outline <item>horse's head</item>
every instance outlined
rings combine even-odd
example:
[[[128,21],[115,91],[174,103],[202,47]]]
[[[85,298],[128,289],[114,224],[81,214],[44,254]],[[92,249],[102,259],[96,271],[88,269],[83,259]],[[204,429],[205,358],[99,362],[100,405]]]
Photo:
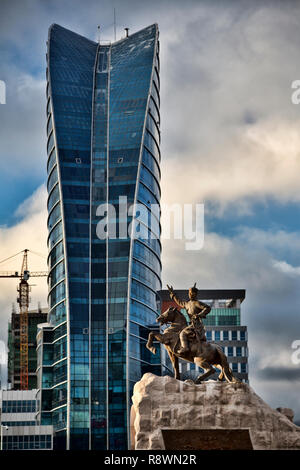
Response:
[[[174,320],[177,312],[178,313],[179,313],[177,309],[174,307],[169,307],[168,309],[159,316],[157,317],[156,322],[160,323],[162,325],[168,323],[172,323]]]

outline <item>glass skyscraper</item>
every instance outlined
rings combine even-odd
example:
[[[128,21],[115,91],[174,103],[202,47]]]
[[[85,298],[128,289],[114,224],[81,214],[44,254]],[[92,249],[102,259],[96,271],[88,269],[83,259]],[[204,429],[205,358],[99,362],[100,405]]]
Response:
[[[39,363],[40,367],[39,381],[42,397],[41,422],[53,423],[55,431],[54,443],[58,448],[77,449],[126,449],[128,444],[130,401],[134,384],[146,372],[161,374],[160,355],[154,356],[145,347],[146,338],[155,321],[157,309],[157,291],[161,288],[160,235],[160,212],[150,215],[151,206],[159,207],[160,195],[160,144],[159,51],[158,28],[155,24],[112,44],[97,43],[55,24],[49,28],[47,59],[48,210],[49,288],[49,323],[45,328],[48,341],[40,351]],[[119,210],[120,196],[127,209],[134,204],[142,203],[144,218],[138,224],[143,237],[134,238],[118,231],[119,222],[125,222],[129,230],[138,220],[134,210]],[[97,233],[97,226],[105,204],[109,223],[117,222],[117,236],[104,239]],[[110,203],[117,209],[114,215],[109,211]]]

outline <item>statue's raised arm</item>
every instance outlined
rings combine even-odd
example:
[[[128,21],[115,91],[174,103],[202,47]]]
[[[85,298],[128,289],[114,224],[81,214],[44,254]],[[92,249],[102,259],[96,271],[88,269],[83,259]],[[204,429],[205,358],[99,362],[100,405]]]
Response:
[[[176,296],[176,294],[175,294],[172,286],[167,285],[167,287],[169,291],[171,300],[175,301],[177,305],[181,307],[181,308],[185,308],[186,302],[187,301],[183,301]]]

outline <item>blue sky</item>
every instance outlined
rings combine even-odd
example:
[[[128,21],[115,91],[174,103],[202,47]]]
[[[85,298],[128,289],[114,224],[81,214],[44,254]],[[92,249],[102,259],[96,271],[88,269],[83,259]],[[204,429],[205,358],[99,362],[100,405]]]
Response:
[[[197,253],[187,253],[179,241],[165,241],[163,245],[163,282],[185,289],[194,283],[205,288],[245,288],[247,292],[241,319],[249,327],[250,381],[256,391],[272,406],[292,406],[300,422],[299,384],[299,367],[291,362],[291,342],[300,338],[300,267],[300,190],[300,107],[291,103],[291,82],[299,78],[300,6],[293,1],[239,2],[155,0],[151,1],[55,0],[0,0],[0,79],[7,83],[7,104],[0,107],[0,260],[26,247],[46,254],[46,195],[44,186],[46,177],[45,58],[48,26],[54,22],[93,39],[97,38],[97,25],[101,23],[103,39],[113,40],[113,7],[117,14],[117,39],[121,37],[126,26],[133,32],[155,22],[159,23],[161,44],[162,183],[162,198],[165,203],[184,202],[205,203],[205,246]],[[15,297],[15,285],[2,284],[5,288],[0,289],[0,306],[3,312],[0,324],[5,332],[11,304]],[[38,280],[32,294],[33,303],[40,300],[45,304],[47,288],[43,282]],[[34,268],[46,269],[42,262],[33,259]]]

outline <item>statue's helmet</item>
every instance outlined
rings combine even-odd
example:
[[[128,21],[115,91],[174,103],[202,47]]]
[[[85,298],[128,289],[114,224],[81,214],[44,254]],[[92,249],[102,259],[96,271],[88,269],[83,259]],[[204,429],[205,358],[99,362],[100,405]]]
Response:
[[[198,293],[198,289],[196,288],[196,284],[195,282],[194,286],[189,289],[189,294],[191,294],[195,297],[196,297]]]

